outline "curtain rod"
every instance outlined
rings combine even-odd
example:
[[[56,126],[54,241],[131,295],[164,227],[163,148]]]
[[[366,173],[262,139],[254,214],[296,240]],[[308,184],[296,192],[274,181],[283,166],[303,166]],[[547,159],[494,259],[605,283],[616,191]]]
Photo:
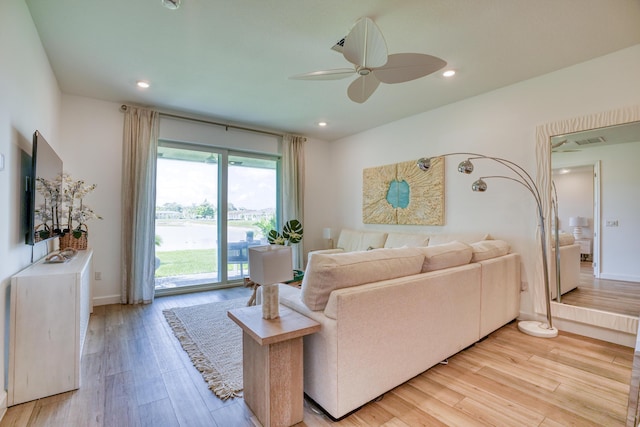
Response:
[[[159,115],[165,117],[191,121],[223,127],[227,130],[230,129],[234,129],[251,132],[263,134],[280,137],[284,137],[283,134],[261,130],[240,126],[228,124],[217,122],[210,120],[202,119],[179,115],[171,113],[159,112]],[[123,103],[120,107],[120,112],[126,112],[129,106]]]

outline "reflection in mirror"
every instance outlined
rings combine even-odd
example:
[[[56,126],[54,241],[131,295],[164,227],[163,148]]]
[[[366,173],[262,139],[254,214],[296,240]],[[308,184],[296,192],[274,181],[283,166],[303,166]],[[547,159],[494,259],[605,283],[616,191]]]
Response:
[[[640,222],[637,218],[640,211],[640,190],[637,185],[640,180],[640,170],[637,166],[637,160],[640,156],[640,121],[625,124],[554,136],[550,137],[552,179],[557,192],[560,266],[560,298],[555,286],[553,297],[561,303],[637,317],[640,313],[640,265],[636,258],[640,236]]]
[[[640,104],[597,113],[542,124],[536,127],[536,150],[537,168],[536,179],[546,205],[544,207],[547,230],[551,230],[550,217],[551,185],[551,139],[557,136],[640,121]],[[604,336],[617,342],[626,344],[635,341],[639,323],[638,316],[630,316],[612,312],[555,302],[552,304],[552,314],[562,329],[594,337]],[[637,230],[630,229],[640,225],[635,216],[630,218],[621,216],[622,212],[593,212],[602,216],[603,220],[607,218],[618,219],[619,228],[614,227],[607,230],[628,233],[638,235]],[[536,275],[536,280],[531,290],[535,313],[544,314],[545,299],[541,277]],[[627,179],[617,182],[618,190],[627,192],[626,201],[638,196],[633,193],[638,177],[633,183]],[[601,268],[603,273],[607,270],[607,265],[610,261],[594,252],[595,260]],[[611,172],[615,175],[625,168],[617,164],[614,169],[603,170],[603,181]],[[633,260],[633,251],[628,251],[624,260],[625,265],[640,264]],[[608,200],[611,194],[603,192],[603,206],[608,209]],[[551,233],[543,237],[551,247]],[[535,272],[540,271],[541,261],[537,261]],[[605,228],[596,226],[596,236]],[[604,247],[606,237],[603,232],[602,240]],[[611,162],[607,159],[602,159],[602,164]],[[563,201],[559,199],[559,205],[563,206]],[[594,198],[596,193],[598,189],[594,189]],[[550,256],[550,263],[554,257]],[[632,161],[637,162],[635,157]]]

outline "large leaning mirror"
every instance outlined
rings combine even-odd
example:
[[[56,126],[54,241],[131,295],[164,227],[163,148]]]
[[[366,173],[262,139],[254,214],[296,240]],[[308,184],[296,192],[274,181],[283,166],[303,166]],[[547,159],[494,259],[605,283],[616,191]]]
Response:
[[[623,124],[551,137],[551,158],[552,178],[558,203],[558,228],[561,242],[565,243],[560,249],[562,276],[560,297],[556,300],[562,303],[633,316],[640,316],[640,266],[635,260],[640,234],[640,221],[636,220],[640,207],[640,190],[635,184],[640,182],[640,168],[635,167],[640,155],[640,121]],[[552,223],[556,215],[552,211]]]
[[[636,335],[640,302],[640,297],[633,298],[633,293],[640,288],[640,264],[635,259],[640,238],[640,223],[637,219],[640,208],[640,191],[637,185],[640,180],[640,169],[637,164],[640,153],[640,105],[543,125],[537,128],[538,181],[548,203],[546,207],[549,235],[545,237],[551,247],[555,247],[553,198],[557,193],[558,229],[565,232],[560,234],[560,243],[567,235],[573,237],[572,248],[560,246],[561,286],[559,299],[556,287],[553,292],[552,313],[555,318]],[[603,292],[583,292],[580,298],[574,288],[577,273],[578,280],[591,281],[597,285],[619,285],[603,299]],[[538,292],[534,297],[536,310],[543,313],[544,293]],[[555,249],[550,255],[550,264],[555,265]]]

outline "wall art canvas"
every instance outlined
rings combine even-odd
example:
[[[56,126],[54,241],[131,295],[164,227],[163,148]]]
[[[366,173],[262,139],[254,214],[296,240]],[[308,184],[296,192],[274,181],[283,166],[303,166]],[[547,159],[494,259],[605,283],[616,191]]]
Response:
[[[444,158],[433,159],[431,169],[426,172],[418,168],[415,161],[409,161],[395,164],[363,169],[363,222],[367,224],[440,225],[444,225]]]

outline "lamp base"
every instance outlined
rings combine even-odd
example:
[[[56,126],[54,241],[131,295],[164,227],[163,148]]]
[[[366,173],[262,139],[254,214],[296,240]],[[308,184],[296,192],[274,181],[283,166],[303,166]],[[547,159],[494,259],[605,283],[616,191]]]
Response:
[[[537,337],[546,338],[555,338],[558,334],[558,329],[554,327],[549,328],[548,324],[542,322],[536,321],[522,321],[518,323],[518,329],[525,334]]]
[[[275,319],[279,317],[279,287],[277,283],[262,286],[262,317],[267,320],[271,319]]]

